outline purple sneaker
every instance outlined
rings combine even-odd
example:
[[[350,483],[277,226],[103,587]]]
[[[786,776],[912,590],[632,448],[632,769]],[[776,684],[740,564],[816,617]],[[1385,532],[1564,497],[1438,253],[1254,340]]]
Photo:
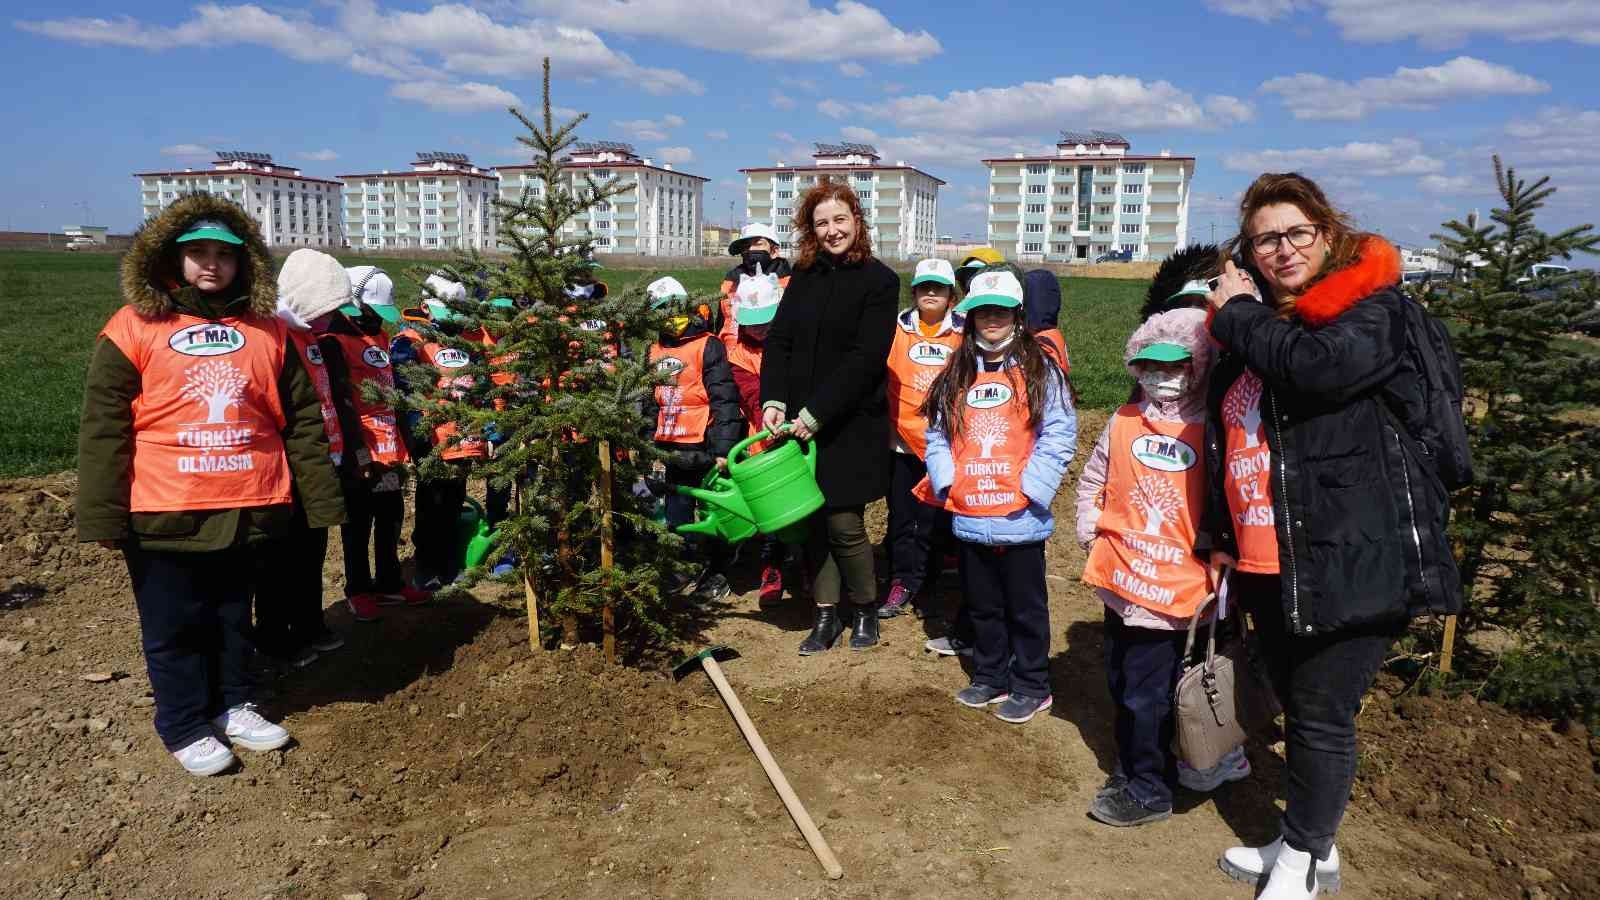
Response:
[[[877,611],[878,618],[883,619],[895,618],[908,610],[914,595],[898,581],[894,581],[891,586],[887,598]]]

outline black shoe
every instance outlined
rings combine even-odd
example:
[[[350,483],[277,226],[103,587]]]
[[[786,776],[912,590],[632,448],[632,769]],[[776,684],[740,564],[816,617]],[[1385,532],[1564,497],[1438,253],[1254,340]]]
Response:
[[[1097,796],[1091,805],[1089,815],[1095,819],[1109,825],[1121,827],[1137,826],[1170,818],[1172,812],[1170,804],[1163,807],[1148,806],[1134,798],[1125,786],[1115,792]]]
[[[1129,779],[1119,770],[1113,772],[1106,780],[1096,794],[1096,799],[1120,792],[1129,783]]]
[[[836,607],[832,605],[822,606],[815,606],[815,619],[812,631],[799,647],[799,655],[806,656],[822,653],[830,649],[844,629],[844,625],[838,617]]]
[[[877,645],[880,639],[879,618],[876,604],[862,605],[854,605],[854,626],[849,645],[852,650],[863,650]]]

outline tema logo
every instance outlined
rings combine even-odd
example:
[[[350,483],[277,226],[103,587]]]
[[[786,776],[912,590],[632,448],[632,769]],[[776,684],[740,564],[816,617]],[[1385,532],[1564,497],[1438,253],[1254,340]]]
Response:
[[[582,330],[589,332],[600,332],[606,330],[606,323],[600,319],[591,319],[578,322],[578,327]]]
[[[170,348],[185,355],[199,357],[219,356],[234,352],[245,345],[245,337],[238,329],[222,323],[208,322],[188,326],[172,334],[169,339]]]
[[[313,365],[320,366],[324,365],[322,352],[319,346],[315,344],[307,344],[305,356],[309,363]]]
[[[908,358],[915,364],[927,366],[944,366],[953,350],[948,346],[937,342],[922,341],[911,346],[908,351]]]
[[[445,348],[440,350],[435,354],[434,361],[437,366],[450,369],[461,368],[469,365],[469,355],[464,351],[452,348]]]
[[[1014,395],[1011,388],[1004,384],[991,383],[976,385],[969,390],[966,396],[966,404],[970,407],[978,409],[988,409],[1000,406],[1010,401]]]
[[[672,356],[664,356],[656,362],[656,370],[660,373],[676,377],[685,367],[685,363],[681,360]]]
[[[1146,467],[1166,472],[1182,472],[1191,468],[1199,462],[1197,452],[1192,446],[1179,438],[1156,434],[1146,434],[1134,439],[1131,445],[1132,456]]]
[[[374,368],[387,368],[390,364],[389,354],[380,347],[370,346],[364,349],[362,353],[363,362],[367,365]]]

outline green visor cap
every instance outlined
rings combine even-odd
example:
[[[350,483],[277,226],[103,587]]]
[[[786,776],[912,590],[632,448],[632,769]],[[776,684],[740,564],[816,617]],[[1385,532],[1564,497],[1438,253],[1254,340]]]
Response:
[[[1173,363],[1186,361],[1190,359],[1192,355],[1188,348],[1178,344],[1167,342],[1157,342],[1145,346],[1132,357],[1129,362],[1147,361],[1165,363]]]
[[[201,219],[190,225],[188,229],[174,240],[178,243],[200,240],[215,240],[234,245],[241,245],[245,242],[240,238],[224,223],[216,220],[208,219]]]
[[[510,309],[515,308],[515,303],[513,299],[508,297],[496,297],[490,299],[489,303],[492,307],[497,308]]]
[[[776,303],[763,306],[745,306],[737,308],[735,315],[736,324],[743,326],[753,326],[769,324],[775,316],[778,307]]]
[[[952,287],[956,286],[953,280],[936,273],[925,273],[914,278],[912,282],[912,287],[925,283],[936,283]]]
[[[1022,306],[1022,299],[1000,294],[978,294],[969,296],[957,305],[955,311],[965,314],[974,309],[985,306],[994,306],[1006,308],[1017,308]]]
[[[363,309],[370,310],[386,322],[393,324],[398,323],[401,319],[400,311],[391,304],[352,304],[342,305],[338,311],[352,317],[358,317],[363,314]]]
[[[1183,296],[1209,296],[1211,288],[1206,280],[1192,280],[1185,283],[1181,289],[1167,298],[1169,302]]]

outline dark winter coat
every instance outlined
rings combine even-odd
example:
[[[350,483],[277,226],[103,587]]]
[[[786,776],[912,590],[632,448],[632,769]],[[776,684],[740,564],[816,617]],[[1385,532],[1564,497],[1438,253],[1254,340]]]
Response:
[[[1449,502],[1441,482],[1392,410],[1419,406],[1418,374],[1407,353],[1403,303],[1411,302],[1398,292],[1399,256],[1392,246],[1374,236],[1365,240],[1359,262],[1323,279],[1297,300],[1295,315],[1286,320],[1248,294],[1232,298],[1217,312],[1209,328],[1224,349],[1210,378],[1206,435],[1210,493],[1207,528],[1219,548],[1237,556],[1237,546],[1223,485],[1223,396],[1247,367],[1262,379],[1261,414],[1272,459],[1270,481],[1278,543],[1284,619],[1293,635],[1321,634],[1430,612],[1449,613],[1459,610],[1459,581],[1445,531]]]
[[[745,434],[745,420],[742,414],[739,394],[725,347],[713,334],[705,341],[702,359],[702,380],[709,399],[710,413],[704,440],[697,444],[659,445],[675,452],[669,467],[683,473],[703,475],[719,458],[726,458],[731,449]],[[646,394],[642,404],[642,412],[646,421],[645,438],[653,441],[660,410],[653,391]],[[680,338],[669,340],[664,337],[659,341],[664,347],[675,347],[708,333],[708,327],[703,318],[696,316]]]
[[[113,342],[101,338],[96,344],[87,373],[79,436],[79,491],[76,502],[79,541],[131,541],[143,549],[206,552],[282,534],[293,520],[291,504],[234,509],[140,513],[129,512],[134,431],[131,404],[140,391],[140,373]],[[211,320],[229,316],[272,318],[276,315],[276,286],[272,261],[256,225],[237,204],[202,193],[179,198],[141,230],[120,265],[123,299],[145,319],[158,320],[179,311]],[[319,529],[345,521],[342,493],[330,459],[319,397],[296,352],[289,347],[276,385],[287,423],[283,431],[284,449],[296,491],[304,504],[309,526]],[[212,295],[178,284],[173,242],[197,219],[220,220],[245,241],[236,281],[227,291]]]
[[[854,265],[843,265],[820,253],[811,267],[797,270],[789,282],[766,339],[761,376],[761,404],[780,403],[791,420],[804,410],[817,420],[818,481],[829,506],[853,506],[884,497],[890,469],[890,427],[885,392],[888,353],[893,340],[900,293],[899,275],[874,257]]]

